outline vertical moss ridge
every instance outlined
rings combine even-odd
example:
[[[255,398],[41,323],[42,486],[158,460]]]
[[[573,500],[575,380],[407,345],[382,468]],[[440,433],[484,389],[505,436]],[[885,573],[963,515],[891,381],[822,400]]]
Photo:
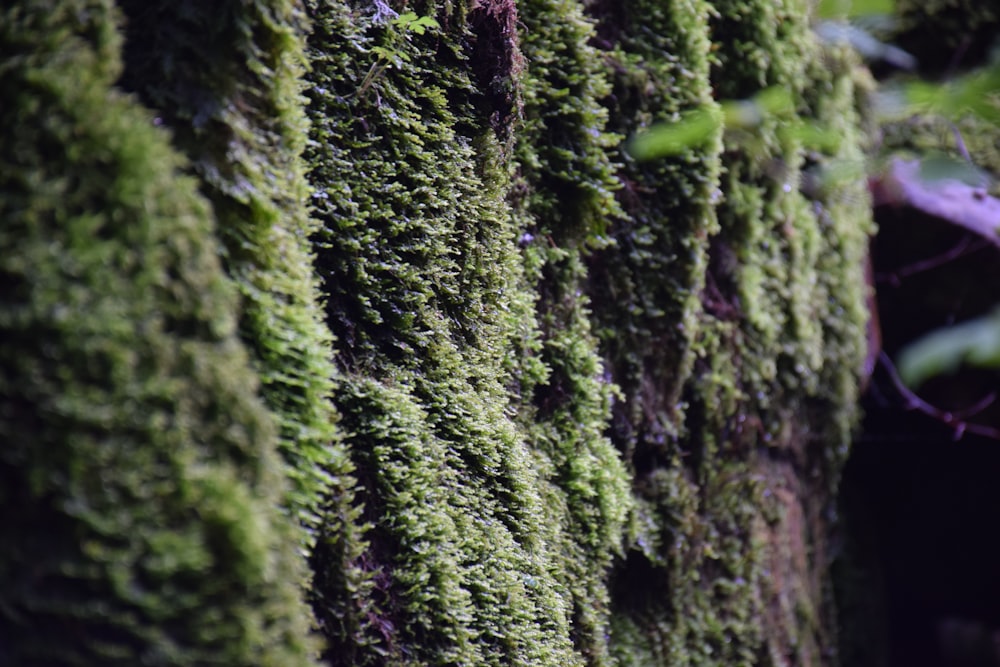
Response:
[[[179,174],[184,165],[146,111],[111,89],[121,64],[113,7],[100,0],[8,3],[0,13],[0,121],[0,241],[5,249],[0,261],[5,290],[0,306],[0,328],[5,342],[0,355],[0,538],[5,546],[0,566],[0,662],[22,665],[250,664],[311,665],[308,618],[295,585],[302,570],[295,545],[299,535],[276,510],[284,486],[276,455],[273,423],[255,395],[256,379],[236,332],[236,297],[218,262],[210,209],[190,179]]]
[[[810,199],[798,191],[806,169],[813,176],[837,161],[861,161],[849,57],[820,51],[808,28],[806,3],[737,1],[705,3],[590,3],[616,71],[610,100],[611,127],[626,136],[657,121],[675,121],[684,110],[721,100],[747,98],[772,85],[791,91],[796,111],[791,117],[767,121],[750,136],[731,129],[698,150],[649,164],[635,164],[624,154],[618,198],[627,216],[612,228],[613,244],[590,260],[596,318],[615,381],[621,385],[625,399],[616,405],[611,433],[632,468],[636,504],[626,558],[616,569],[612,585],[614,653],[621,664],[759,664],[788,658],[808,663],[825,640],[817,634],[824,608],[820,592],[797,587],[783,600],[763,572],[801,583],[813,574],[794,569],[781,535],[810,535],[821,542],[824,503],[831,500],[830,486],[807,490],[789,485],[791,464],[832,485],[844,460],[855,413],[857,379],[864,353],[865,291],[862,267],[870,225],[862,183],[840,183]],[[803,119],[835,127],[844,140],[831,152],[809,151],[778,125]],[[793,628],[806,617],[801,634],[765,636],[761,628]]]
[[[240,334],[251,352],[261,381],[262,396],[279,423],[280,449],[292,484],[286,505],[308,530],[307,544],[319,526],[322,497],[327,486],[348,488],[351,484],[344,451],[336,439],[336,414],[331,403],[335,373],[332,361],[332,336],[324,323],[310,240],[317,224],[307,214],[307,188],[301,156],[307,133],[302,107],[300,74],[305,62],[301,10],[293,2],[226,2],[209,5],[193,1],[157,2],[121,0],[126,29],[124,86],[138,95],[173,132],[175,146],[191,160],[192,168],[214,209],[224,265],[241,292]]]
[[[630,460],[640,443],[663,443],[675,436],[683,415],[681,392],[692,363],[692,343],[696,338],[709,235],[716,231],[713,205],[720,167],[718,137],[713,137],[705,146],[674,158],[639,164],[619,147],[621,189],[616,194],[626,216],[616,221],[610,233],[613,244],[590,259],[590,283],[602,347],[614,370],[614,380],[624,391],[624,401],[616,405],[612,427],[615,441]],[[592,11],[599,21],[598,39],[606,46],[613,87],[608,101],[611,130],[627,138],[657,122],[675,122],[684,111],[713,105],[708,78],[709,45],[706,23],[709,6],[696,0],[667,6],[657,2],[593,3]]]
[[[318,261],[325,280],[328,316],[342,343],[338,360],[345,373],[338,400],[358,476],[367,529],[352,565],[369,593],[344,600],[344,583],[318,595],[317,606],[329,609],[330,659],[339,664],[380,664],[386,659],[403,664],[580,665],[570,639],[570,607],[543,524],[546,517],[530,450],[511,412],[508,384],[515,339],[532,324],[522,319],[531,302],[525,290],[516,245],[517,229],[505,202],[509,188],[507,140],[517,107],[516,46],[511,3],[489,3],[472,10],[463,3],[419,3],[405,7],[419,16],[434,16],[440,27],[419,35],[393,19],[404,6],[314,2],[307,5],[312,23],[309,110],[314,129],[309,154],[317,214],[324,224]],[[331,564],[341,552],[330,548]]]
[[[610,416],[611,386],[606,380],[591,325],[584,259],[592,248],[605,242],[613,217],[623,214],[613,194],[619,186],[610,151],[621,138],[606,131],[607,111],[601,103],[611,90],[600,53],[590,42],[595,36],[595,27],[576,0],[530,0],[519,3],[520,47],[526,63],[521,80],[523,91],[523,122],[518,131],[511,203],[523,250],[525,293],[535,295],[533,308],[527,313],[514,376],[519,401],[518,418],[536,455],[546,513],[547,541],[554,546],[560,580],[571,596],[570,625],[575,647],[590,666],[612,664],[607,643],[610,613],[607,579],[613,556],[620,552],[623,523],[630,503],[628,476],[618,453],[603,431]]]

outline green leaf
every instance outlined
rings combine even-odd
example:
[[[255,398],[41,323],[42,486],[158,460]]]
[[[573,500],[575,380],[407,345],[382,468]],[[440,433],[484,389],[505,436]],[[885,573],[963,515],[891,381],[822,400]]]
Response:
[[[906,347],[900,354],[898,366],[901,378],[911,387],[918,386],[929,378],[956,370],[964,363],[985,367],[1000,367],[1000,307],[984,317],[933,332]]]
[[[893,0],[821,0],[816,11],[816,16],[821,19],[841,18],[880,14],[893,14],[895,9]]]
[[[657,124],[644,133],[632,138],[627,148],[628,152],[639,161],[678,154],[695,147],[703,145],[719,132],[723,124],[723,115],[720,108],[715,106],[702,108],[684,115],[678,122]]]
[[[401,14],[393,20],[393,23],[405,32],[412,32],[419,35],[423,35],[428,28],[440,28],[439,24],[433,17],[427,16],[419,16],[413,11]]]
[[[990,188],[993,184],[993,178],[988,172],[968,162],[942,154],[928,156],[920,160],[920,167],[919,176],[926,181],[944,181],[948,180],[961,182],[971,187]]]
[[[794,101],[789,90],[777,86],[763,90],[751,99],[727,101],[717,105],[705,106],[683,115],[679,121],[672,123],[660,123],[632,139],[627,148],[628,152],[637,159],[644,160],[678,154],[690,149],[703,145],[724,128],[745,130],[757,128],[767,116],[785,116],[794,113]]]
[[[825,128],[816,123],[808,122],[796,122],[780,129],[781,136],[798,141],[805,148],[812,149],[831,154],[837,153],[841,145],[842,135],[832,128]]]
[[[394,24],[405,29],[409,24],[419,19],[418,16],[415,12],[409,11],[411,12],[405,12],[397,16],[393,21]]]
[[[438,22],[433,18],[428,16],[421,17],[411,24],[410,28],[417,34],[424,34],[427,28],[439,28],[440,26]]]
[[[1000,124],[1000,106],[998,96],[1000,89],[1000,67],[994,66],[978,70],[958,79],[942,84],[936,84],[923,81],[915,81],[908,84],[904,88],[907,101],[914,112],[936,114],[954,120],[971,114],[991,123]]]

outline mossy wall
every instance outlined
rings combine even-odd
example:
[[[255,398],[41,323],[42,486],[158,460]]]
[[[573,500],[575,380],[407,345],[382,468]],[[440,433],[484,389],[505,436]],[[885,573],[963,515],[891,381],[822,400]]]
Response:
[[[335,438],[335,412],[330,402],[334,377],[331,336],[323,321],[309,240],[315,225],[309,216],[301,155],[306,139],[299,75],[305,64],[301,34],[305,28],[301,8],[292,2],[154,2],[123,0],[117,3],[124,16],[125,66],[120,85],[137,94],[171,132],[175,146],[188,157],[203,194],[212,202],[223,265],[241,291],[240,335],[251,352],[261,383],[262,396],[279,423],[280,448],[292,483],[286,505],[307,529],[308,542],[320,525],[321,499],[327,486],[350,488],[345,454]]]
[[[626,154],[619,200],[629,216],[613,226],[614,245],[592,258],[595,307],[612,376],[625,395],[616,408],[611,432],[630,463],[637,505],[629,534],[630,549],[612,577],[614,651],[621,664],[825,664],[834,643],[825,574],[827,533],[839,468],[846,457],[864,350],[865,287],[862,269],[871,225],[864,183],[835,181],[832,188],[808,197],[799,191],[807,172],[840,162],[859,164],[862,158],[849,54],[821,50],[809,29],[806,3],[596,3],[615,72],[612,120],[625,135],[714,99],[745,99],[773,85],[792,92],[795,112],[788,117],[771,118],[746,133],[734,128],[702,148],[654,163],[632,163]],[[841,144],[825,153],[807,149],[781,129],[800,118],[835,128]]]
[[[525,221],[535,203],[522,199],[512,214],[511,135],[521,106],[531,115],[536,102],[520,98],[521,61],[512,6],[409,6],[418,15],[435,17],[440,26],[420,35],[398,25],[390,8],[313,3],[309,98],[314,142],[310,150],[316,212],[324,224],[317,264],[325,281],[328,317],[342,344],[338,357],[344,379],[336,399],[358,473],[366,540],[344,569],[344,553],[353,550],[332,533],[329,553],[318,550],[318,570],[328,563],[333,580],[355,571],[361,583],[336,582],[330,592],[317,591],[317,611],[332,641],[329,657],[339,664],[413,663],[563,665],[605,660],[602,574],[616,545],[627,496],[623,469],[601,431],[608,390],[602,384],[581,298],[574,294],[537,300],[532,289],[542,279],[544,257],[524,258],[519,251],[547,232]],[[585,48],[587,29],[576,8],[576,32],[565,37],[571,48]],[[579,258],[570,246],[562,272],[579,275]],[[517,190],[530,191],[538,177],[520,173]]]
[[[498,545],[491,556],[519,568],[524,545],[540,539],[556,577],[536,582],[560,595],[560,622],[547,640],[558,646],[567,629],[578,654],[593,664],[687,662],[819,661],[831,644],[823,557],[804,557],[805,545],[821,543],[837,474],[846,454],[865,342],[864,252],[870,227],[864,184],[837,182],[809,199],[798,191],[804,169],[861,160],[850,55],[820,50],[802,5],[525,2],[517,6],[520,31],[510,32],[509,5],[496,3],[472,12],[462,25],[462,7],[406,6],[416,14],[436,17],[442,28],[421,36],[399,27],[391,7],[315,5],[311,90],[317,208],[327,227],[319,262],[327,281],[331,327],[342,334],[341,364],[356,381],[345,420],[358,471],[369,532],[353,560],[355,602],[327,603],[329,625],[354,642],[399,651],[407,615],[440,614],[401,587],[411,568],[445,568],[460,591],[470,588],[461,563],[473,547],[450,532],[461,522],[447,504],[485,508],[489,516],[546,516],[538,530],[486,534]],[[511,400],[504,455],[534,466],[504,470],[495,483],[532,489],[522,507],[461,500],[471,489],[440,493],[459,460],[418,473],[414,462],[368,458],[401,432],[429,448],[419,461],[443,459],[433,446],[459,447],[433,411],[444,391],[435,370],[446,366],[451,388],[474,367],[481,379],[446,399],[451,406],[471,399]],[[619,148],[625,135],[721,97],[747,97],[773,84],[793,91],[795,117],[770,120],[753,140],[730,134],[668,161],[638,164]],[[405,544],[421,544],[397,518],[403,507],[425,506],[433,498],[452,517],[433,531],[434,561],[408,554]],[[841,143],[827,152],[808,151],[778,127],[799,117],[837,126]],[[470,600],[469,621],[446,615],[435,627],[465,627],[473,647],[498,626]],[[603,574],[620,547],[617,528],[629,508],[628,556],[617,564],[609,599]],[[623,468],[602,437],[604,423],[632,477],[633,500],[622,496]],[[398,466],[411,471],[414,487],[388,486],[382,475]],[[484,308],[484,285],[505,295],[496,309]],[[457,440],[479,452],[497,451],[495,443]],[[615,640],[605,642],[610,608]],[[351,549],[338,544],[336,563]],[[461,646],[456,631],[444,643]]]
[[[236,461],[291,480],[262,488],[236,468],[247,498],[235,518],[259,511],[259,553],[278,560],[296,543],[309,559],[311,580],[293,563],[257,595],[277,594],[288,605],[272,629],[301,657],[308,639],[292,586],[302,586],[325,644],[323,659],[333,665],[464,665],[823,664],[832,644],[824,559],[829,503],[849,440],[864,345],[863,255],[870,226],[863,183],[839,181],[802,195],[804,176],[860,156],[850,55],[820,49],[809,30],[806,2],[504,1],[140,3],[124,0],[124,86],[151,110],[138,123],[166,125],[182,163],[149,126],[158,147],[150,158],[200,223],[195,234],[224,291],[234,284],[243,300],[195,312],[236,318],[249,363],[230,329],[211,330],[232,346],[239,399],[205,408],[237,425],[223,434],[260,455]],[[764,122],[749,136],[730,131],[671,158],[639,164],[621,146],[640,129],[770,86],[790,90],[795,110]],[[176,306],[123,281],[119,295],[130,328]],[[834,127],[841,141],[825,152],[807,148],[781,128],[802,118]],[[119,372],[97,379],[127,406],[134,386]],[[182,238],[165,223],[151,226],[150,248]],[[114,189],[80,205],[82,210],[115,211]],[[130,494],[156,475],[129,465]],[[115,70],[94,90],[134,110],[110,89]],[[274,419],[283,466],[275,468],[269,427]],[[38,153],[55,175],[64,158]],[[278,504],[286,511],[286,525],[268,524]],[[178,383],[202,383],[202,365]],[[265,526],[289,539],[274,547]],[[215,525],[202,513],[190,528]],[[241,614],[239,598],[222,613]]]
[[[255,664],[281,666],[312,664],[308,617],[297,588],[303,569],[298,553],[299,530],[277,510],[286,482],[276,454],[274,422],[256,396],[258,381],[236,332],[236,296],[220,265],[210,209],[149,112],[111,88],[121,69],[116,13],[108,1],[9,2],[0,13],[0,192],[0,273],[4,287],[0,305],[0,536],[0,663],[8,666]]]

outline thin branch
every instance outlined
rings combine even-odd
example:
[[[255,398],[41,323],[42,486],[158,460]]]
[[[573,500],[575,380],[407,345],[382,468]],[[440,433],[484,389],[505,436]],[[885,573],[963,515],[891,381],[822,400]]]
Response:
[[[967,163],[974,166],[974,163],[970,155],[961,133],[958,127],[955,123],[949,123],[953,132],[957,147],[960,153]]]
[[[879,354],[879,360],[883,365],[896,389],[904,400],[904,408],[908,410],[917,410],[943,423],[953,429],[953,439],[957,441],[967,433],[978,435],[992,439],[1000,440],[1000,429],[981,424],[970,423],[965,420],[987,407],[997,398],[993,392],[973,405],[958,412],[944,411],[924,400],[905,385],[888,355],[884,351]]]
[[[938,255],[906,265],[889,273],[880,273],[875,275],[876,282],[888,283],[896,288],[900,285],[902,279],[939,267],[963,256],[985,248],[991,244],[980,238],[966,235],[957,244],[947,251]],[[975,237],[976,243],[972,242]]]

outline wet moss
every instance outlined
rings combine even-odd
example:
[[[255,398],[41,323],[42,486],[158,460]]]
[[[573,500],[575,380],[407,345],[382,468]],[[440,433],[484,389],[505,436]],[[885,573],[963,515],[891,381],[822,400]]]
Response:
[[[850,441],[865,341],[864,257],[871,225],[864,182],[840,179],[822,193],[802,194],[807,178],[834,165],[863,162],[850,55],[821,49],[808,29],[805,3],[737,2],[669,8],[593,3],[617,66],[611,117],[625,135],[656,119],[675,120],[679,111],[718,99],[747,98],[772,85],[792,92],[793,115],[766,120],[750,133],[731,127],[719,142],[660,163],[633,165],[625,155],[619,199],[628,217],[613,229],[615,244],[593,263],[594,304],[614,378],[625,395],[616,409],[612,434],[633,469],[637,510],[633,516],[628,554],[613,580],[615,653],[622,664],[765,664],[788,659],[810,665],[832,641],[822,634],[830,609],[824,593],[808,584],[825,565],[794,560],[807,538],[823,542],[825,513]],[[782,129],[801,119],[835,128],[841,143],[822,152]],[[806,487],[795,486],[795,465],[809,471]],[[785,533],[796,536],[798,548],[783,543]]]
[[[256,396],[257,381],[236,331],[236,294],[219,265],[210,206],[198,195],[196,182],[180,174],[185,165],[146,110],[111,88],[121,67],[115,12],[107,1],[9,2],[0,13],[0,121],[0,241],[4,248],[0,269],[5,287],[0,304],[0,436],[5,444],[0,455],[0,663],[23,665],[79,665],[312,664],[307,614],[295,588],[303,569],[295,546],[301,535],[276,509],[284,487],[271,418]]]
[[[692,341],[696,338],[709,235],[717,229],[712,205],[720,167],[717,136],[704,147],[671,159],[640,163],[618,148],[620,190],[616,194],[625,216],[614,221],[609,234],[614,243],[589,259],[589,287],[595,302],[595,318],[602,349],[614,371],[614,381],[624,390],[624,400],[615,406],[612,427],[613,438],[629,460],[669,456],[667,441],[676,435],[682,416],[681,391],[693,360]],[[708,6],[697,1],[665,6],[660,3],[631,2],[627,3],[595,3],[592,10],[599,21],[598,38],[608,49],[606,56],[613,83],[607,102],[610,116],[609,129],[627,138],[656,122],[676,121],[683,112],[713,104],[708,80],[709,44],[706,28]],[[640,442],[649,446],[643,453],[636,452]]]
[[[13,90],[34,81],[29,106],[58,109],[47,126],[10,112],[7,126],[41,131],[10,138],[13,155],[37,160],[39,178],[16,181],[46,238],[4,228],[20,251],[3,260],[4,277],[27,291],[25,256],[36,254],[52,294],[21,294],[4,316],[22,344],[2,362],[43,387],[29,397],[7,382],[0,425],[10,437],[36,428],[72,465],[19,477],[36,450],[16,447],[0,458],[1,496],[32,505],[31,521],[56,526],[57,555],[86,549],[97,570],[42,564],[114,607],[101,625],[79,597],[51,612],[51,631],[80,637],[86,654],[127,662],[145,641],[177,664],[214,657],[248,663],[252,643],[274,664],[305,661],[307,631],[290,582],[302,571],[274,539],[313,543],[311,600],[332,664],[813,664],[830,645],[822,576],[827,504],[847,451],[864,343],[863,255],[870,226],[864,183],[832,179],[805,187],[841,163],[862,161],[852,59],[813,42],[804,1],[683,1],[307,2],[301,17],[294,3],[120,3],[128,21],[123,85],[154,110],[153,122],[110,91],[117,48],[110,23],[76,24],[71,32],[100,43],[101,59],[52,26],[106,5],[79,1],[37,30],[2,32],[8,44],[84,59],[86,71],[52,58],[35,80],[18,69],[0,70]],[[790,91],[794,109],[745,133],[735,128],[673,158],[639,164],[619,145],[647,126],[770,86]],[[149,578],[184,583],[184,615],[154,593],[117,608],[129,581],[121,562],[152,570]],[[817,150],[783,129],[804,119],[834,129],[840,145]],[[286,475],[294,482],[283,503],[312,533],[307,539],[271,515]],[[106,520],[127,496],[149,510],[123,532]],[[233,331],[235,313],[268,408],[264,408]],[[148,175],[149,191],[101,181],[125,171]],[[26,399],[66,395],[72,401],[38,400],[46,412],[15,418]],[[66,152],[84,187],[49,169]],[[16,556],[26,562],[52,545],[36,534]],[[33,644],[23,654],[41,665],[59,643]],[[214,257],[217,253],[243,297],[238,311]],[[275,464],[269,412],[277,416],[284,473]],[[182,163],[148,125],[169,125]],[[69,310],[76,337],[63,334],[64,303],[98,306]],[[174,653],[174,627],[199,648]],[[56,356],[25,354],[40,339]],[[58,438],[77,427],[81,435],[71,449]],[[101,361],[108,340],[130,343]],[[62,237],[73,252],[43,253]],[[35,603],[26,593],[2,610]],[[89,479],[113,480],[93,491]]]
[[[622,212],[613,195],[620,186],[610,154],[621,138],[606,131],[607,113],[600,101],[611,91],[602,55],[591,43],[596,31],[578,2],[530,1],[519,4],[520,46],[526,65],[522,76],[524,121],[517,134],[515,179],[510,198],[523,249],[525,294],[534,295],[533,311],[526,314],[524,340],[515,361],[515,387],[520,400],[518,417],[536,457],[546,514],[543,529],[555,555],[558,580],[571,596],[570,625],[575,649],[592,665],[612,664],[607,643],[610,606],[606,582],[613,555],[620,553],[623,522],[630,503],[628,476],[617,452],[604,433],[613,389],[607,381],[591,327],[589,301],[584,291],[586,283],[585,258],[594,247],[607,243],[606,232]]]
[[[570,602],[555,557],[533,455],[511,414],[509,381],[531,300],[524,290],[515,223],[506,205],[509,182],[506,144],[516,107],[516,48],[511,35],[491,33],[512,24],[511,7],[501,3],[470,12],[466,6],[424,3],[406,9],[435,18],[440,27],[418,35],[393,21],[397,8],[345,3],[311,3],[309,115],[314,125],[309,155],[316,210],[324,225],[318,259],[324,279],[329,321],[342,343],[338,358],[345,379],[337,398],[360,482],[358,498],[369,526],[352,564],[365,589],[338,584],[316,592],[316,607],[332,644],[328,657],[337,664],[382,664],[387,654],[403,664],[580,664],[570,639]]]
[[[306,139],[299,76],[304,63],[301,10],[293,2],[152,2],[126,0],[118,3],[125,18],[125,69],[120,83],[156,112],[157,121],[170,128],[176,147],[189,158],[192,171],[213,207],[224,266],[241,291],[240,334],[254,358],[263,398],[279,424],[280,450],[292,483],[286,505],[307,529],[307,546],[319,527],[323,494],[343,495],[351,485],[346,453],[336,439],[336,414],[329,399],[333,391],[332,338],[324,323],[309,237],[317,227],[307,214],[307,189],[301,155]]]

